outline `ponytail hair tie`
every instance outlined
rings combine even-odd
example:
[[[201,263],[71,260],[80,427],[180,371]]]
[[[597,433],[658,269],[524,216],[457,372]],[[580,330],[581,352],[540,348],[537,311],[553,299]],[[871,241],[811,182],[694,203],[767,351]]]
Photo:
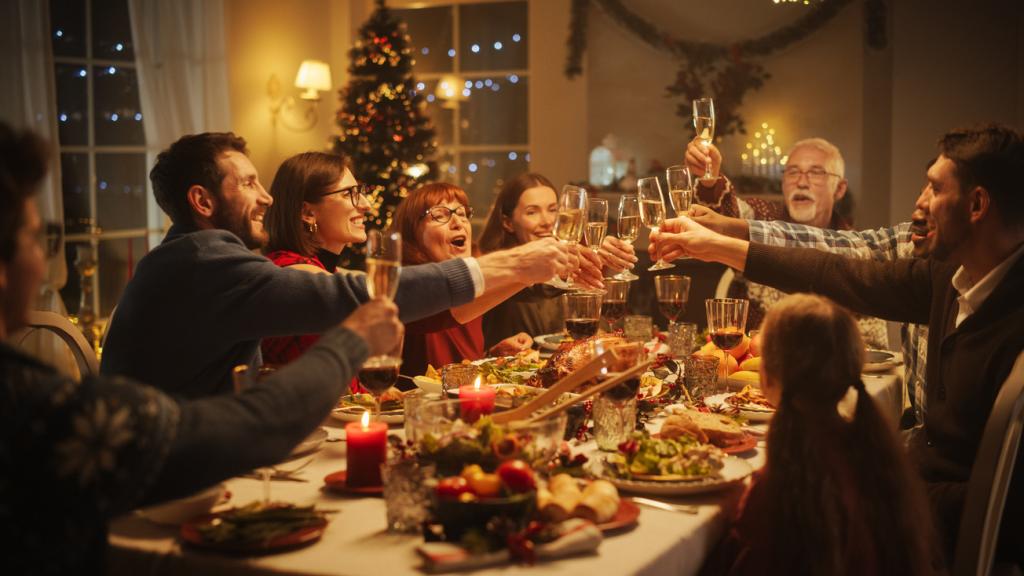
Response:
[[[853,380],[852,387],[860,393],[867,393],[863,382],[861,378],[859,376]]]

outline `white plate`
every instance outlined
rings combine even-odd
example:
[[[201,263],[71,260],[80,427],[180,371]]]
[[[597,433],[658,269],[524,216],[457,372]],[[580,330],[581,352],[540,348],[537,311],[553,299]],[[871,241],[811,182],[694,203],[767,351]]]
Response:
[[[899,364],[898,360],[895,354],[889,351],[877,350],[867,350],[866,354],[865,363],[861,372],[868,373],[887,371]]]
[[[316,430],[296,446],[292,451],[289,458],[292,458],[310,453],[319,449],[328,438],[328,434],[327,430],[321,427]]]
[[[543,350],[556,351],[563,342],[570,340],[568,336],[563,333],[555,333],[551,334],[547,334],[534,337],[534,342]]]
[[[774,415],[775,411],[771,410],[758,408],[758,409],[739,408],[739,415],[752,422],[765,422],[770,420]],[[726,408],[734,407],[726,402],[725,399],[734,393],[730,392],[707,397],[704,400],[709,407],[719,406]]]
[[[753,472],[753,468],[746,460],[733,456],[728,456],[723,460],[724,465],[717,476],[691,481],[645,481],[620,479],[606,476],[605,478],[621,490],[638,494],[657,495],[686,495],[706,493],[721,490],[744,480]]]
[[[360,422],[365,408],[351,406],[353,407],[337,408],[333,409],[331,413],[331,417],[342,422]],[[371,420],[382,422],[389,424],[400,424],[404,422],[404,412],[401,410],[391,410],[382,412],[380,415],[374,415],[371,409]]]
[[[413,381],[417,387],[427,393],[442,394],[443,390],[442,381],[424,376],[414,376]]]

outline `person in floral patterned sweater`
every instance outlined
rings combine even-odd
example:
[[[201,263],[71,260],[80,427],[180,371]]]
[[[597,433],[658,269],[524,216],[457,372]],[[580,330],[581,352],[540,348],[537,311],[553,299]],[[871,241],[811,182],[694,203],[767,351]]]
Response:
[[[375,299],[357,308],[340,326],[328,332],[300,359],[240,393],[180,402],[154,388],[119,377],[87,377],[79,384],[5,343],[0,342],[0,544],[5,574],[102,574],[109,518],[138,507],[184,496],[241,473],[280,461],[326,417],[345,385],[369,354],[379,354],[395,348],[404,331],[393,302]],[[46,173],[47,147],[35,134],[17,132],[0,122],[0,341],[25,326],[46,267],[46,255],[53,256],[60,243],[59,235],[47,236],[32,195]]]

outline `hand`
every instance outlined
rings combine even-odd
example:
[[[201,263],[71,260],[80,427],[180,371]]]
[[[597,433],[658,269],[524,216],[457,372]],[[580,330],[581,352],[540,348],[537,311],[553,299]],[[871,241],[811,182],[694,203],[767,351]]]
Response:
[[[578,256],[579,266],[572,274],[574,284],[577,284],[583,287],[600,290],[604,290],[602,267],[602,261],[599,255],[587,247],[576,245],[572,245],[570,251],[574,253]]]
[[[713,231],[729,236],[745,240],[749,239],[749,227],[746,220],[738,218],[734,218],[722,215],[707,207],[695,204],[691,206],[687,214],[694,221]]]
[[[722,156],[717,147],[712,144],[708,144],[705,149],[705,144],[701,142],[698,137],[688,143],[685,158],[685,162],[691,173],[696,177],[704,178],[708,159],[710,157],[712,168],[712,172],[709,178],[716,178],[720,172],[722,160]]]
[[[638,260],[635,254],[635,247],[630,243],[625,242],[613,236],[606,236],[602,242],[601,246],[598,253],[602,261],[603,267],[614,273],[620,272],[623,270],[632,268]]]
[[[518,281],[528,285],[547,281],[556,276],[566,276],[576,267],[575,260],[567,245],[561,243],[551,237],[535,240],[505,251],[503,255],[514,270]]]
[[[511,356],[528,349],[533,345],[533,339],[528,335],[524,331],[496,343],[491,349],[491,355],[496,356]]]
[[[713,244],[721,235],[705,227],[686,216],[681,216],[664,221],[658,232],[651,232],[651,240],[648,250],[653,260],[659,250],[663,259],[668,262],[687,255],[704,260],[711,260],[714,251]]]
[[[343,321],[341,325],[359,335],[368,345],[370,356],[387,354],[398,348],[404,333],[404,326],[398,318],[398,308],[392,301],[381,298],[376,298],[360,306]]]

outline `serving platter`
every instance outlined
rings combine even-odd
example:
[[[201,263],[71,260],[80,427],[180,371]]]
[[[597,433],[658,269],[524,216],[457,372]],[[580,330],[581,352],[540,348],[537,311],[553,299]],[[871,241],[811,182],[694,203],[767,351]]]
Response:
[[[866,350],[865,363],[861,372],[868,373],[881,372],[886,371],[896,366],[900,363],[896,355],[892,352],[881,350]]]
[[[647,480],[617,478],[610,475],[603,476],[619,489],[626,492],[649,495],[666,495],[670,496],[700,494],[718,491],[729,487],[743,481],[753,472],[753,468],[746,460],[733,456],[728,456],[723,459],[723,467],[716,475],[690,480],[676,480],[671,478]]]
[[[733,408],[737,409],[739,415],[752,422],[767,422],[774,416],[775,410],[766,408],[753,404],[748,404],[737,407],[726,402],[726,398],[734,393],[724,393],[716,395],[705,397],[704,401],[707,406],[727,411]]]

